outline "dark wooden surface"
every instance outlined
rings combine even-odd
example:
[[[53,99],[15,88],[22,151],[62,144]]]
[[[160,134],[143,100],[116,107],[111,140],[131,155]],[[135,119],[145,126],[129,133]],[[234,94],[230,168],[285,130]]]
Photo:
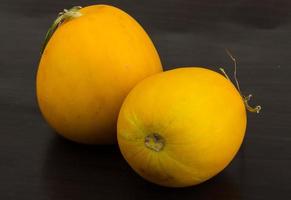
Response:
[[[207,0],[174,0],[114,1],[8,0],[1,0],[0,5],[0,133],[0,200],[33,200],[117,199],[281,199],[291,199],[291,46],[291,2],[287,0],[242,0],[238,1],[232,0],[213,1]],[[182,189],[170,189],[156,186],[145,181],[132,171],[122,157],[116,146],[101,146],[91,147],[75,144],[61,139],[51,130],[42,118],[37,107],[35,96],[35,76],[39,59],[39,53],[45,32],[58,12],[74,5],[85,5],[103,2],[115,5],[124,9],[138,20],[150,34],[158,49],[165,69],[181,66],[205,66],[217,70],[221,65],[228,71],[233,70],[231,61],[224,52],[225,47],[230,48],[239,60],[239,77],[244,91],[255,95],[254,101],[264,106],[261,115],[249,114],[247,134],[240,152],[232,163],[221,173],[209,181],[198,186]]]

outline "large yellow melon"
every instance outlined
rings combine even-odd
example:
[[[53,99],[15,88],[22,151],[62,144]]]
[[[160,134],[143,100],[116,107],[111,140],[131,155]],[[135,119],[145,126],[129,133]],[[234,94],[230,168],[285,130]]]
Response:
[[[119,110],[124,99],[133,86],[138,82],[148,76],[162,71],[161,63],[157,52],[150,38],[141,26],[131,17],[126,13],[119,9],[108,5],[95,5],[67,12],[72,16],[66,18],[58,27],[48,42],[43,52],[37,74],[37,97],[39,106],[42,113],[47,122],[61,135],[66,138],[77,142],[91,144],[99,144],[114,143],[116,140],[116,123]]]

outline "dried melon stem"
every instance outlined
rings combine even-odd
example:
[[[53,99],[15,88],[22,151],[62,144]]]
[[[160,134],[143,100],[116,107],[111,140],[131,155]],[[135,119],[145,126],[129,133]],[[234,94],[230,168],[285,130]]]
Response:
[[[63,22],[82,16],[81,12],[78,11],[83,7],[79,6],[75,6],[70,9],[64,9],[64,11],[59,13],[58,17],[56,19],[51,26],[46,34],[44,42],[42,47],[41,54],[42,54],[48,42],[55,31]]]
[[[235,58],[230,52],[227,48],[226,51],[226,52],[228,55],[232,60],[234,64],[234,72],[233,77],[235,81],[235,85],[239,92],[242,98],[246,108],[249,112],[259,113],[261,109],[261,107],[260,105],[254,106],[255,107],[249,105],[249,102],[252,96],[252,94],[250,94],[246,96],[242,94],[239,83],[237,76],[237,63]],[[227,74],[223,68],[219,68],[220,70],[228,80],[232,82],[232,81]]]

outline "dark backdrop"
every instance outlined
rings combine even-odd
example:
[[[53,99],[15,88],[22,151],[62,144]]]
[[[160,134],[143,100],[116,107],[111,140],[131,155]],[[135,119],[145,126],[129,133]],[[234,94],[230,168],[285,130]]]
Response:
[[[71,200],[84,199],[256,199],[291,199],[291,96],[290,92],[291,56],[291,1],[271,0],[202,0],[149,0],[139,1],[135,0],[115,1],[37,0],[1,0],[0,5],[0,163],[0,200],[34,199],[38,200],[59,199]],[[182,189],[169,189],[156,186],[145,181],[132,171],[122,157],[116,146],[92,147],[79,145],[63,140],[54,133],[43,120],[36,105],[35,94],[35,76],[38,64],[40,49],[45,33],[58,12],[74,5],[87,5],[96,3],[106,3],[116,5],[129,13],[139,21],[151,36],[160,54],[165,70],[181,66],[206,66],[215,70],[221,65],[227,70],[232,70],[233,65],[224,51],[225,47],[230,48],[239,61],[239,75],[243,91],[255,94],[254,101],[263,105],[263,112],[258,115],[249,113],[247,134],[241,150],[231,165],[216,177],[198,186]]]

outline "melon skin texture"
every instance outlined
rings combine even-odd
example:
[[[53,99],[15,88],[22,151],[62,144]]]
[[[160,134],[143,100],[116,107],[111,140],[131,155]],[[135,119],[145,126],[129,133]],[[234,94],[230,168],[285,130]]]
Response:
[[[66,21],[59,26],[54,33],[47,44],[42,55],[37,73],[36,88],[38,104],[42,114],[48,123],[57,133],[70,140],[81,143],[90,144],[110,144],[116,142],[116,124],[119,111],[123,101],[130,90],[140,81],[146,77],[162,71],[162,68],[159,56],[150,38],[144,30],[131,16],[119,9],[108,5],[95,5],[83,8],[79,10],[80,16]]]
[[[232,160],[241,146],[245,133],[247,121],[245,105],[240,94],[232,83],[219,73],[204,68],[196,67],[186,67],[168,71],[154,75],[145,79],[138,84],[133,89],[128,95],[123,104],[118,119],[118,143],[122,154],[131,167],[141,176],[147,180],[156,184],[169,187],[185,187],[199,184],[209,179],[217,174],[225,168]]]

